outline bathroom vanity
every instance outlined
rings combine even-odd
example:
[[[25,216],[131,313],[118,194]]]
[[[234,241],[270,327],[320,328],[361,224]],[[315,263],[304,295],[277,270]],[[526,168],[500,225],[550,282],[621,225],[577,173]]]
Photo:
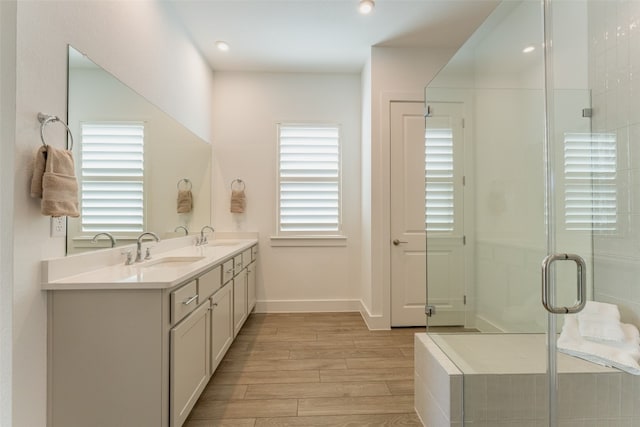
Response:
[[[86,255],[85,267],[73,263],[72,257],[43,262],[46,280],[42,288],[48,291],[48,361],[49,425],[55,427],[94,426],[177,427],[183,424],[196,401],[255,305],[255,277],[257,254],[257,239],[213,241],[201,246],[190,245],[156,254],[151,260],[131,265],[120,263],[96,268],[98,254]]]

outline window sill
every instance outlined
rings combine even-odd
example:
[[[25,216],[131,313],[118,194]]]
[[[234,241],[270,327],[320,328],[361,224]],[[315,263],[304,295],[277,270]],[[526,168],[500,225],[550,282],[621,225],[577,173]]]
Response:
[[[331,236],[270,236],[270,246],[275,247],[347,247],[347,237],[340,235],[333,235]]]

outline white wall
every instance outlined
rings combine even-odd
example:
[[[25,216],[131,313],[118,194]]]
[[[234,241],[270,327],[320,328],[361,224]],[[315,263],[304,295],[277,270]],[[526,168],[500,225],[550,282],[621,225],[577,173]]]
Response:
[[[371,57],[369,57],[361,73],[362,116],[361,135],[361,217],[360,221],[361,233],[361,272],[360,295],[362,303],[361,309],[364,318],[368,319],[372,314],[367,312],[372,305],[372,296],[371,279],[372,275],[371,254],[372,249],[371,240],[371,221],[372,211],[371,207],[372,159],[371,149],[372,119],[371,98],[372,94]]]
[[[363,223],[363,241],[368,245],[364,253],[370,252],[370,264],[364,264],[370,270],[362,274],[370,281],[363,283],[365,294],[371,294],[370,301],[363,300],[362,313],[371,329],[385,329],[390,327],[390,212],[389,208],[390,194],[390,166],[389,161],[390,139],[390,115],[389,110],[391,101],[419,101],[424,99],[424,89],[427,84],[452,56],[456,49],[389,48],[385,47],[373,47],[371,57],[371,104],[370,175],[362,180],[370,179],[362,188],[368,188],[370,192],[363,196],[363,200],[370,200],[371,219],[369,224]]]
[[[17,100],[15,149],[4,152],[13,154],[15,177],[12,224],[5,224],[6,215],[2,216],[3,237],[7,227],[12,228],[16,240],[11,249],[13,253],[13,349],[12,420],[5,421],[15,427],[46,426],[46,294],[40,290],[40,260],[64,255],[64,238],[49,238],[49,219],[39,215],[39,203],[28,196],[32,157],[39,144],[39,124],[36,117],[38,112],[66,117],[67,43],[71,44],[87,54],[123,81],[205,139],[210,141],[211,101],[212,74],[179,26],[166,17],[164,6],[157,2],[64,2],[30,1],[17,4],[17,80],[15,85]],[[51,141],[64,141],[64,132],[51,130]],[[2,78],[4,94],[6,78],[3,71]],[[2,33],[4,39],[5,29],[3,21]],[[6,87],[9,94],[13,87]]]
[[[0,155],[0,192],[5,200],[0,205],[0,427],[11,427],[12,397],[12,357],[13,271],[13,204],[6,201],[13,200],[14,168],[13,155],[15,144],[15,131],[16,113],[15,109],[16,95],[16,3],[12,1],[2,1],[0,5],[0,150],[7,155]]]
[[[260,262],[257,281],[257,311],[269,311],[358,310],[360,274],[360,80],[359,75],[216,72],[214,88],[214,192],[213,227],[220,231],[258,231],[260,241]],[[278,122],[322,122],[339,123],[341,127],[343,182],[343,226],[347,241],[346,247],[272,247],[270,238],[276,232],[277,127]],[[231,182],[238,177],[246,183],[247,208],[245,214],[230,214]]]

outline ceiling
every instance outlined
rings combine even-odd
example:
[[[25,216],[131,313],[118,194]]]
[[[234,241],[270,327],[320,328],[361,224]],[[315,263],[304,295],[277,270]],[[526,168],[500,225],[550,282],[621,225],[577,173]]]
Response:
[[[401,47],[458,48],[486,18],[499,2],[498,0],[376,0],[376,7],[370,15],[360,15],[357,10],[359,0],[168,0],[166,4],[191,35],[194,42],[214,70],[229,71],[320,72],[359,73],[368,58],[372,46]],[[225,40],[231,47],[228,52],[218,51],[214,45],[217,40]]]

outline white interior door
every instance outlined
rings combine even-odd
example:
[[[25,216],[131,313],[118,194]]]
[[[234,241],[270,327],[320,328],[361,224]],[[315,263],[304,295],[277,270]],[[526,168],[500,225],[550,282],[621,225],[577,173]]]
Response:
[[[427,282],[429,304],[436,307],[436,315],[430,319],[429,325],[464,325],[464,271],[462,189],[463,140],[462,103],[438,103],[433,115],[425,120],[423,104],[418,102],[391,102],[391,326],[425,326],[425,305],[427,301]]]

